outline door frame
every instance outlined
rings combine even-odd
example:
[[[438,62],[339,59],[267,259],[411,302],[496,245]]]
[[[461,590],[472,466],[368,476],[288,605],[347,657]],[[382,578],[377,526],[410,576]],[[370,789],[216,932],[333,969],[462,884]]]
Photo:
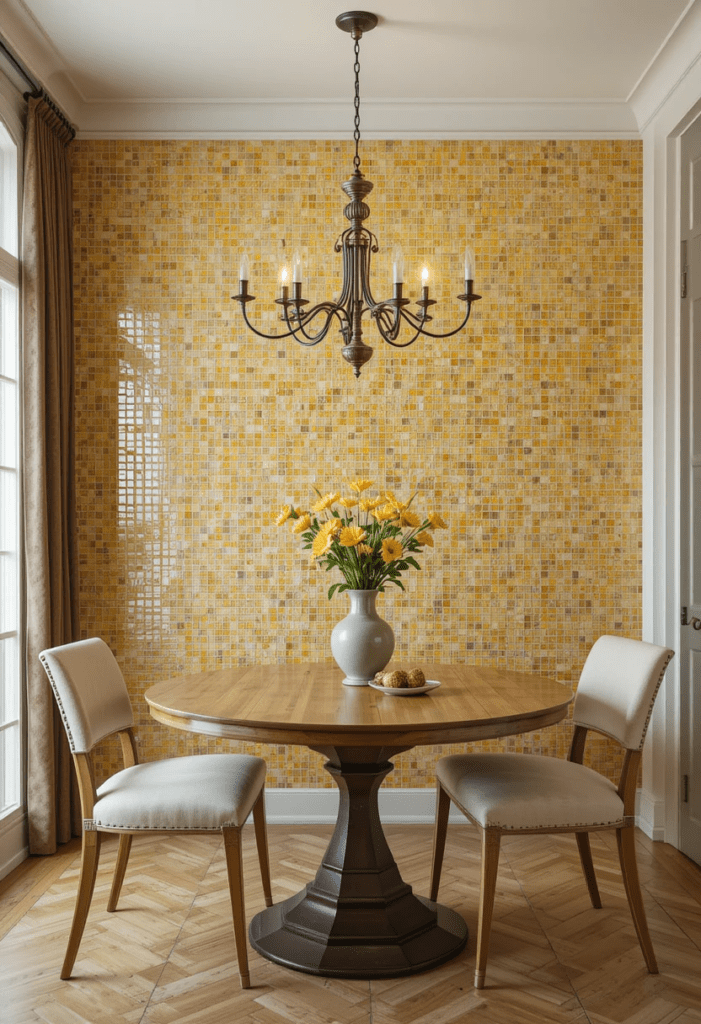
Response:
[[[680,157],[682,133],[701,115],[701,53],[668,93],[642,128],[644,176],[643,201],[643,638],[679,650],[681,593],[680,568],[680,427],[681,423],[680,338]],[[637,824],[652,838],[679,846],[680,752],[680,659],[674,658],[667,672],[653,715],[643,758],[642,788],[639,795]]]
[[[693,311],[701,306],[701,222],[699,169],[701,165],[701,114],[680,136],[680,173],[678,177],[680,192],[680,278],[685,281],[684,257],[686,252],[688,283],[684,298],[679,288],[680,364],[680,555],[679,566],[681,603],[687,606],[686,621],[700,614],[699,579],[699,556],[698,515],[694,511],[693,499],[698,497],[698,470],[691,467],[699,464],[699,424],[701,416],[701,400],[695,378],[700,372],[698,341],[699,322]],[[698,786],[701,781],[701,734],[698,729],[700,670],[701,635],[695,629],[680,624],[679,635],[680,760],[679,833],[679,849],[701,865],[701,819]],[[692,781],[688,804],[684,804],[685,777]],[[695,207],[691,217],[690,203]],[[691,175],[692,159],[695,170]]]

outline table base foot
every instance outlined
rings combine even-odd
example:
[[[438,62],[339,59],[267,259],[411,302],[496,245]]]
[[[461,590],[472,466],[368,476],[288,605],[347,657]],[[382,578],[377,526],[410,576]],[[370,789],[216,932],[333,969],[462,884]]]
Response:
[[[380,942],[373,921],[368,920],[368,934],[347,936],[334,933],[332,928],[330,934],[313,933],[313,926],[306,928],[303,903],[308,894],[306,889],[287,900],[263,911],[254,917],[250,926],[250,941],[254,949],[269,960],[298,971],[324,976],[353,979],[390,978],[410,975],[439,966],[453,958],[464,948],[468,937],[467,927],[462,917],[447,907],[434,903],[423,897],[412,895],[414,918],[424,919],[418,930],[405,920],[405,926],[393,939],[385,934]]]

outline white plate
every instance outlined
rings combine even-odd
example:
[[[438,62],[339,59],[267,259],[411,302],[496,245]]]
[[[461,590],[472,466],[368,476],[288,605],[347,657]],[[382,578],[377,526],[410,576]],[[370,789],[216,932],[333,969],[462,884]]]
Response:
[[[426,685],[422,687],[408,688],[399,688],[385,687],[369,681],[369,686],[387,695],[394,696],[400,696],[405,697],[417,695],[429,692],[442,685],[439,681],[431,680],[427,680]]]

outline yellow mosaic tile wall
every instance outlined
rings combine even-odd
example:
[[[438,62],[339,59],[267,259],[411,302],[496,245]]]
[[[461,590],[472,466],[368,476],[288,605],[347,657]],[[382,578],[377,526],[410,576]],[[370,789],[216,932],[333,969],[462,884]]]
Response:
[[[476,290],[483,295],[466,330],[450,341],[420,341],[402,353],[380,342],[358,381],[340,355],[337,334],[313,349],[257,338],[244,329],[236,303],[239,251],[251,256],[252,317],[268,331],[276,324],[271,306],[279,263],[298,248],[305,262],[310,299],[330,298],[338,291],[340,264],[332,245],[345,224],[340,184],[352,171],[352,145],[334,142],[80,141],[73,145],[81,607],[83,635],[102,635],[117,653],[135,701],[144,757],[223,749],[222,743],[165,730],[148,719],[141,693],[164,676],[229,664],[330,659],[329,632],[346,610],[346,597],[326,600],[328,576],[312,572],[298,542],[269,521],[284,501],[299,505],[359,474],[406,496],[418,488],[420,508],[437,508],[450,523],[406,589],[379,597],[378,608],[396,630],[398,659],[416,663],[460,660],[511,666],[575,682],[589,646],[601,632],[641,635],[641,372],[642,148],[631,141],[366,142],[362,170],[375,184],[368,223],[384,247],[375,260],[375,296],[391,294],[391,248],[400,241],[406,254],[406,292],[417,299],[422,260],[430,260],[439,330],[460,316],[461,254],[468,239],[477,253]],[[264,748],[271,786],[330,786],[318,755],[299,748]],[[449,748],[416,749],[398,757],[389,785],[432,786],[434,759]],[[565,753],[568,725],[505,742],[512,749]],[[594,763],[608,771],[616,758],[604,742],[593,748]],[[115,752],[109,749],[101,768],[112,768]]]

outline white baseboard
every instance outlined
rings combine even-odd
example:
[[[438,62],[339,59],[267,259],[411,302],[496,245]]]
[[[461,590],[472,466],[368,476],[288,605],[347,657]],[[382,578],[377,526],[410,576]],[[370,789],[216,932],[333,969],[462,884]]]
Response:
[[[283,789],[279,788],[266,788],[265,795],[267,820],[269,824],[334,824],[337,816],[339,797],[338,789],[308,788]],[[381,820],[385,824],[433,824],[435,813],[435,788],[382,788],[379,792],[379,807]],[[451,806],[450,821],[456,824],[468,824],[467,820],[458,810]]]
[[[635,822],[642,832],[655,842],[665,842],[665,810],[663,801],[655,800],[642,789],[638,789],[636,793],[635,814]]]
[[[337,816],[339,797],[338,790],[321,788],[266,788],[266,816],[269,824],[334,824]],[[435,790],[431,788],[389,788],[380,788],[378,803],[382,822],[386,824],[433,824],[435,813]],[[664,802],[652,800],[644,791],[639,789],[636,794],[636,824],[652,841],[664,841]],[[451,824],[469,824],[468,820],[451,804],[450,819]]]
[[[26,813],[19,811],[0,821],[0,879],[5,877],[28,857]]]

